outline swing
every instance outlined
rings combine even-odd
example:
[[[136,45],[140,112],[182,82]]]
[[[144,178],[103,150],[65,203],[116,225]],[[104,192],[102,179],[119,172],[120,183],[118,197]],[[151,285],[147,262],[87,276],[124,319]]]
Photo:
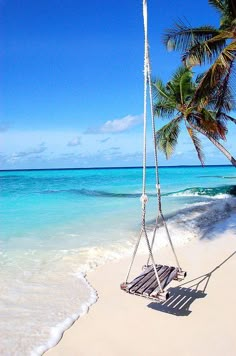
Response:
[[[144,115],[143,150],[143,183],[141,200],[142,206],[142,224],[140,233],[134,249],[133,255],[125,282],[120,285],[121,289],[125,292],[158,301],[166,301],[169,297],[169,292],[164,290],[172,280],[182,281],[185,278],[186,274],[181,268],[174,248],[162,210],[160,185],[158,163],[158,159],[155,132],[155,124],[153,106],[153,100],[151,78],[151,70],[149,53],[149,49],[147,29],[147,0],[143,0],[144,39]],[[152,125],[152,133],[154,148],[155,170],[158,209],[158,213],[151,243],[149,240],[146,229],[146,205],[148,201],[148,198],[146,194],[146,144],[147,112],[147,87],[149,90],[150,108]],[[152,252],[158,227],[158,218],[160,218],[166,231],[167,237],[175,259],[177,267],[156,264]],[[135,278],[129,282],[129,277],[139,245],[141,238],[143,234],[146,241],[149,253],[147,264],[144,267],[142,272]]]

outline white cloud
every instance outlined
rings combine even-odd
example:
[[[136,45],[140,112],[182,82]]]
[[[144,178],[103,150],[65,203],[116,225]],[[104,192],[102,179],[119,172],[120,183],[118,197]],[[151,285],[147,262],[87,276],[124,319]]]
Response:
[[[81,145],[81,138],[78,136],[74,138],[67,143],[67,146],[71,147]]]
[[[106,121],[101,127],[97,128],[91,128],[86,131],[86,133],[92,134],[111,133],[118,133],[126,131],[133,127],[138,125],[141,124],[141,123],[143,119],[143,115],[135,115],[137,116],[132,115],[128,115],[122,118],[111,120]]]

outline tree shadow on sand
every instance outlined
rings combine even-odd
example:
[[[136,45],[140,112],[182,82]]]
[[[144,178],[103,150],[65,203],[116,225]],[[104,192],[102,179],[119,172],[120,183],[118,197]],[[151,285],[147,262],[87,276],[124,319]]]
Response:
[[[158,303],[151,302],[148,306],[149,308],[177,316],[187,316],[193,311],[189,310],[192,303],[197,299],[206,297],[207,294],[205,293],[211,277],[214,272],[218,269],[236,254],[236,251],[235,251],[230,255],[222,262],[218,265],[211,271],[207,273],[196,278],[186,282],[177,287],[169,288],[170,296],[168,300],[164,302]]]

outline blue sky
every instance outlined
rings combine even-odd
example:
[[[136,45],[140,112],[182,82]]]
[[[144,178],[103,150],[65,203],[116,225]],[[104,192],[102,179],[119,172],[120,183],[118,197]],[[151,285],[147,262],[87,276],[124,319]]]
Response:
[[[142,124],[143,102],[143,41],[142,0],[102,0],[98,1],[62,0],[39,1],[25,0],[0,0],[1,15],[0,30],[2,34],[0,48],[0,169],[35,168],[49,168],[109,166],[134,166],[142,164]],[[167,81],[180,62],[180,55],[176,53],[168,53],[161,42],[164,30],[171,27],[177,19],[187,19],[192,26],[207,24],[218,25],[218,16],[205,0],[194,1],[174,0],[165,1],[149,0],[149,37],[153,74]],[[160,165],[199,164],[189,139],[183,134],[174,156],[168,161],[160,154]],[[208,141],[202,140],[206,151],[206,164],[228,164],[227,160]],[[226,146],[231,152],[233,148],[233,127],[231,124]],[[151,134],[148,139],[148,164],[153,164]]]

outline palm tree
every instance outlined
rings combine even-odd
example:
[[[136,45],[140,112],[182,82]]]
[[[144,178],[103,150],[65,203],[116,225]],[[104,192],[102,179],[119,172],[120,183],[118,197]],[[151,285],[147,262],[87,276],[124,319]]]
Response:
[[[207,97],[210,93],[220,98],[228,86],[230,81],[235,83],[232,78],[234,70],[236,55],[236,4],[235,0],[208,0],[209,4],[214,7],[220,16],[220,24],[218,29],[210,25],[193,28],[181,22],[177,23],[173,29],[167,30],[163,40],[169,50],[179,50],[183,53],[182,60],[186,66],[190,67],[209,63],[211,65],[199,83],[195,96],[198,97]],[[215,101],[215,110],[221,109],[221,100]],[[231,107],[227,109],[232,110],[234,102],[231,101]],[[232,120],[235,124],[236,120]]]
[[[223,110],[227,103],[222,102],[221,112],[212,110],[212,104],[210,97],[196,101],[195,94],[196,89],[203,76],[199,76],[193,81],[193,73],[189,68],[182,66],[176,70],[171,80],[166,85],[160,80],[153,81],[154,105],[154,114],[157,116],[171,119],[168,123],[156,132],[156,142],[159,147],[165,154],[168,159],[173,152],[178,141],[178,138],[182,122],[185,126],[197,152],[198,157],[203,166],[204,162],[204,157],[200,141],[198,137],[198,133],[202,134],[210,140],[227,158],[236,167],[236,161],[232,155],[223,147],[219,141],[221,139],[225,140],[227,131],[226,124],[226,120],[231,118]],[[225,117],[226,114],[229,118]]]

